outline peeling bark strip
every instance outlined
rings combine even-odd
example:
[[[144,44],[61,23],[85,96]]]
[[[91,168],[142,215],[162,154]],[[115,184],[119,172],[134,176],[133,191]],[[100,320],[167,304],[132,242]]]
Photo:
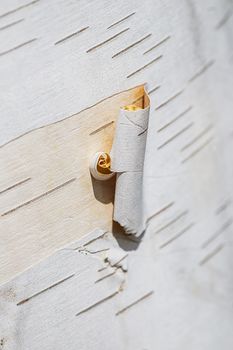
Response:
[[[89,26],[88,26],[86,27],[85,27],[65,37],[61,39],[54,43],[54,45],[57,45],[63,43],[68,40],[87,30],[88,28],[89,30]]]
[[[44,289],[23,300],[17,303],[16,305],[18,306],[23,304],[35,297],[45,292],[62,283],[70,279],[74,276],[76,275],[74,274],[71,275],[59,281]]]
[[[162,144],[157,147],[158,150],[162,148],[171,142],[179,136],[181,135],[192,127],[195,124],[192,122],[189,124],[174,135],[170,138],[167,140]]]
[[[194,76],[189,79],[189,82],[192,82],[207,71],[215,62],[216,61],[212,60],[210,61],[197,72]]]
[[[3,14],[1,16],[0,14],[0,18],[2,18],[6,16],[10,15],[21,10],[30,6],[40,1],[41,0],[35,0],[33,1],[28,3],[20,6]]]
[[[181,218],[187,215],[188,213],[187,209],[186,211],[183,212],[177,216],[177,217],[170,221],[165,225],[156,231],[155,234],[157,234],[164,230],[170,226],[174,223],[178,221]]]
[[[107,296],[103,299],[102,299],[95,303],[82,310],[78,312],[75,316],[78,316],[84,313],[101,304],[107,301],[115,296],[119,293],[118,289],[117,291]]]
[[[178,115],[172,120],[158,129],[157,132],[160,132],[168,127],[178,120],[182,117],[186,115],[189,111],[191,111],[193,107],[191,106],[189,106],[189,107]]]
[[[4,26],[0,27],[0,31],[4,30],[16,25],[17,24],[18,24],[24,21],[24,19],[20,19],[20,20],[15,21]]]
[[[144,55],[150,52],[161,45],[162,44],[166,42],[166,41],[170,39],[170,36],[168,36],[166,37],[150,48],[143,53],[143,55]]]
[[[133,306],[137,304],[141,301],[152,295],[154,292],[155,291],[150,291],[150,292],[146,294],[140,298],[130,304],[117,312],[115,315],[117,316],[121,314]]]
[[[114,204],[113,220],[119,223],[124,229],[126,234],[141,235],[145,228],[145,220],[143,216],[143,209],[141,204],[142,188],[142,179],[146,141],[146,135],[145,131],[148,126],[150,102],[147,94],[144,89],[144,104],[137,111],[130,111],[123,108],[120,109],[119,117],[117,121],[114,138],[110,155],[112,159],[111,166],[111,171],[116,173],[116,180]],[[130,193],[130,196],[126,196],[125,193]],[[140,137],[137,136],[141,133]]]
[[[166,246],[174,241],[184,234],[190,229],[194,226],[194,223],[192,223],[186,227],[181,231],[170,239],[162,244],[160,247],[160,249],[166,247]]]
[[[90,139],[89,132],[117,118],[119,107],[129,103],[143,93],[143,84],[113,94],[91,104],[82,107],[83,111],[75,114],[73,118],[67,119],[63,115],[63,122],[57,122],[31,130],[27,134],[27,136],[19,138],[17,142],[12,142],[0,149],[0,156],[4,165],[0,183],[0,191],[31,175],[32,180],[18,188],[0,196],[0,200],[4,200],[1,206],[0,214],[2,235],[11,249],[5,249],[1,258],[2,266],[0,276],[0,281],[8,280],[16,274],[26,269],[44,258],[44,250],[48,256],[55,250],[59,249],[78,238],[83,239],[72,246],[76,247],[93,239],[94,235],[88,236],[84,235],[91,229],[99,226],[101,216],[101,222],[104,228],[112,231],[112,203],[109,199],[112,193],[113,185],[112,182],[103,194],[100,187],[95,188],[99,201],[95,198],[88,168],[88,148],[97,149],[101,144],[110,147],[110,140],[112,136],[113,126]],[[41,199],[5,216],[1,217],[2,214],[48,191],[74,177],[78,178],[74,182]],[[78,158],[87,160],[87,166],[78,165],[74,167],[74,163]],[[85,193],[85,208],[79,202],[78,197]],[[45,249],[40,249],[40,244],[35,244],[38,236]],[[87,216],[91,216],[91,223],[83,217],[84,209]],[[90,250],[98,250],[93,244],[89,246]],[[28,291],[26,297],[32,294],[36,290]],[[80,306],[73,311],[73,315],[80,310]],[[23,299],[21,294],[18,298],[15,303]],[[110,244],[106,243],[100,248],[105,248]],[[104,230],[97,230],[100,236]],[[2,268],[4,264],[10,267],[6,269]],[[38,211],[42,210],[43,219]],[[13,261],[11,255],[14,249],[14,256]],[[104,292],[108,294],[116,289]],[[44,176],[40,177],[42,168]],[[21,264],[14,263],[18,259]],[[17,240],[11,237],[17,235]],[[97,254],[88,256],[94,258]],[[95,276],[92,282],[99,277]],[[13,228],[11,224],[17,223]],[[68,214],[62,219],[63,214]],[[95,299],[88,303],[94,303]],[[106,203],[101,202],[102,198]],[[81,259],[85,258],[82,254]],[[22,59],[21,55],[17,56]]]
[[[155,110],[158,110],[166,105],[170,102],[172,101],[177,97],[181,95],[184,91],[184,90],[185,89],[181,90],[172,96],[162,103],[157,107],[156,106]]]
[[[27,45],[37,40],[37,38],[34,38],[28,41],[18,45],[6,51],[2,52],[0,52],[0,56],[3,56],[14,51]]]
[[[182,160],[182,163],[184,163],[189,160],[197,154],[207,146],[213,139],[213,137],[210,137],[209,139],[198,148],[194,151],[187,157]]]
[[[29,181],[30,180],[32,179],[29,177],[25,179],[20,181],[19,182],[8,187],[3,190],[0,191],[0,195],[13,189]]]
[[[220,229],[207,240],[203,243],[202,248],[205,248],[211,243],[219,236],[225,231],[232,225],[233,221],[232,219],[230,219],[222,225]]]
[[[212,129],[213,129],[213,125],[210,125],[206,127],[200,134],[195,137],[187,144],[185,146],[181,148],[181,151],[183,151],[191,146],[197,141],[205,135]]]
[[[95,50],[96,49],[97,49],[108,43],[121,35],[130,29],[131,28],[127,28],[123,30],[109,38],[98,44],[92,47],[85,52],[88,53]]]
[[[150,66],[154,63],[161,59],[163,56],[161,55],[157,57],[140,68],[128,75],[127,78],[129,78],[145,69],[146,68]]]
[[[199,265],[203,265],[207,262],[217,254],[223,249],[224,245],[221,244],[217,247],[210,253],[202,259],[199,263]]]
[[[112,58],[114,58],[126,52],[132,48],[136,46],[141,43],[153,35],[151,33],[147,35],[135,42],[128,46],[112,56]]]
[[[52,193],[57,190],[58,190],[71,183],[75,181],[76,179],[77,178],[72,178],[64,183],[48,191],[32,199],[19,205],[18,206],[11,209],[7,211],[2,214],[1,215],[1,216],[5,216],[14,212],[19,209],[20,209],[25,206],[34,202],[41,199],[42,198]]]
[[[135,15],[136,12],[134,12],[130,14],[115,22],[108,27],[106,28],[109,29],[113,27],[116,26],[116,25],[121,23],[134,15]]]
[[[90,136],[93,135],[94,135],[99,132],[103,130],[109,126],[115,123],[113,122],[115,121],[112,121],[100,127],[89,134]]]

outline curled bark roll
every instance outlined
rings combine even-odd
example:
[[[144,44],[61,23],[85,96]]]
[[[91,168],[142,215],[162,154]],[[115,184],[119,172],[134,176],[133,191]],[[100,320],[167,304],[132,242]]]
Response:
[[[111,170],[116,173],[116,184],[113,219],[119,223],[125,229],[126,233],[138,236],[143,233],[145,227],[145,223],[143,219],[143,190],[142,186],[145,150],[147,136],[147,132],[149,116],[149,98],[145,91],[144,95],[140,101],[135,105],[140,108],[131,107],[131,106],[122,108],[117,122],[115,135],[111,153],[111,157],[112,161],[111,166]]]

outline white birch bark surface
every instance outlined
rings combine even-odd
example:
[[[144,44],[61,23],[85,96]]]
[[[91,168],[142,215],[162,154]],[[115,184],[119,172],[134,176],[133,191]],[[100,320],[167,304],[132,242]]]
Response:
[[[227,350],[233,347],[232,316],[232,253],[233,131],[232,112],[233,106],[232,1],[137,0],[133,1],[44,1],[3,0],[0,4],[0,144],[0,185],[1,207],[0,220],[1,254],[0,281],[5,282],[0,289],[0,348],[13,350],[58,349],[95,349],[163,350],[184,349]],[[115,119],[122,104],[135,98],[134,93],[123,98],[121,93],[146,82],[150,99],[150,112],[143,177],[144,220],[147,224],[147,231],[138,243],[117,232],[112,235],[111,221],[112,209],[111,201],[106,205],[94,197],[87,173],[89,155],[103,146],[110,148],[114,132],[114,123],[101,128]],[[112,108],[103,101],[111,101]],[[95,228],[98,230],[81,237]],[[63,246],[78,239],[75,244]],[[32,265],[30,269],[17,275]]]

